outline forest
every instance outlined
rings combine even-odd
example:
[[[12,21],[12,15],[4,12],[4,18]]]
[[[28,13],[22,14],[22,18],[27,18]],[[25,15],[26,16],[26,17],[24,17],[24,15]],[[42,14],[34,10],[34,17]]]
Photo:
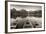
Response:
[[[14,8],[12,9],[11,9],[10,13],[11,11],[11,18],[15,18],[16,20],[16,17],[22,17],[23,18],[28,16],[32,17],[30,16],[37,17],[42,17],[42,10],[32,11],[27,11],[23,9],[19,10],[19,11]]]

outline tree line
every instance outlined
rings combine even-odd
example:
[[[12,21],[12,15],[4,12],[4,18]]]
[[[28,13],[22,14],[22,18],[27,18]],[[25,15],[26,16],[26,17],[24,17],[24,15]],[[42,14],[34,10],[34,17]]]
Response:
[[[10,15],[11,13],[11,18],[22,17],[23,18],[29,16],[40,17],[42,17],[42,11],[41,10],[35,11],[27,11],[23,9],[19,11],[17,11],[14,7],[12,10],[11,8]]]

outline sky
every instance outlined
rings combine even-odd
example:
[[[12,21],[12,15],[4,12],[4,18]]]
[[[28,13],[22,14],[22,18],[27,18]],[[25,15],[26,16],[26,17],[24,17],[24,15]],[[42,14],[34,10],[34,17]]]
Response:
[[[14,9],[19,10],[23,9],[27,11],[33,11],[38,10],[42,10],[42,7],[41,6],[37,6],[27,5],[10,5],[10,7],[11,9],[16,8]]]

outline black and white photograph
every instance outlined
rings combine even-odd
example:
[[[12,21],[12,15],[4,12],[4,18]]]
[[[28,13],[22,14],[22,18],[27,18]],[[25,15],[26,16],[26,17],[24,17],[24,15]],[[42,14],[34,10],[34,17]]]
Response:
[[[16,32],[27,31],[31,31],[44,30],[44,4],[31,3],[27,3],[17,2],[8,2],[8,32]]]
[[[11,24],[11,29],[15,29],[24,28],[41,28],[42,26],[42,7],[40,6],[34,6],[22,5],[11,5],[10,16],[10,21],[11,19],[10,24],[11,22],[10,26]]]

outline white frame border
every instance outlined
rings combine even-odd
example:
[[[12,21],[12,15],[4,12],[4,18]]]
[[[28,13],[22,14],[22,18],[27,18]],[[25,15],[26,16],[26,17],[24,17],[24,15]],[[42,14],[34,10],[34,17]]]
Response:
[[[16,32],[27,31],[35,31],[40,30],[44,30],[44,4],[40,4],[28,3],[24,3],[12,2],[8,2],[8,32]],[[42,28],[28,28],[28,30],[26,29],[10,29],[10,4],[22,5],[33,5],[42,6]]]

